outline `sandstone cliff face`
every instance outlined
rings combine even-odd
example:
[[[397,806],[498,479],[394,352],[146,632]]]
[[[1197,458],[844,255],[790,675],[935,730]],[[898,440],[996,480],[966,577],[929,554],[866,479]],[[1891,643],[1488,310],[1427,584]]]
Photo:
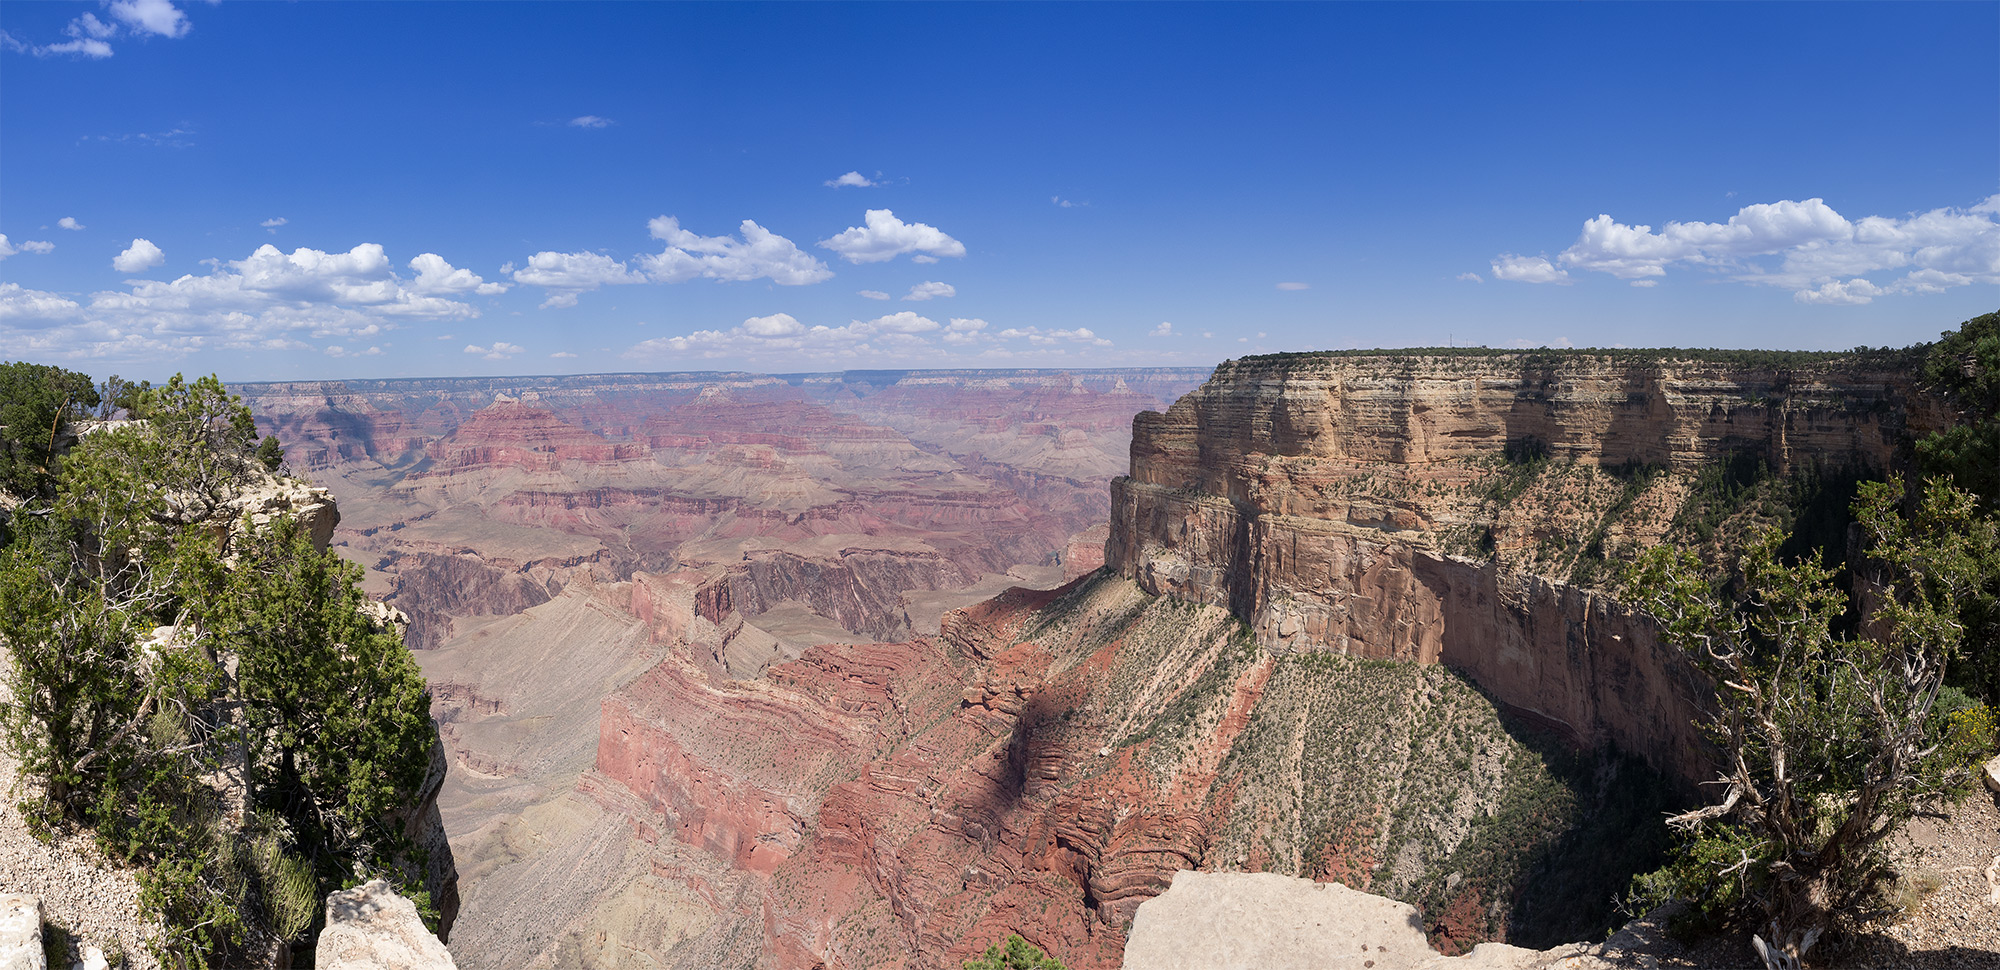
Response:
[[[1130,477],[1115,480],[1107,565],[1152,592],[1230,608],[1268,646],[1447,664],[1465,671],[1506,705],[1543,720],[1586,747],[1611,741],[1690,783],[1706,775],[1700,741],[1688,723],[1696,686],[1648,625],[1614,600],[1567,583],[1576,559],[1549,550],[1595,537],[1639,546],[1659,540],[1689,482],[1705,467],[1736,455],[1754,455],[1780,474],[1803,467],[1888,470],[1897,467],[1911,413],[1924,414],[1906,374],[1817,366],[1795,371],[1754,370],[1701,361],[1655,361],[1569,354],[1503,356],[1313,357],[1236,360],[1167,411],[1136,418]],[[1529,488],[1514,492],[1494,482],[1523,471],[1506,463],[1509,451],[1541,460]],[[1487,552],[1454,547],[1453,533],[1482,533]],[[1643,467],[1652,477],[1620,483],[1617,471]]]

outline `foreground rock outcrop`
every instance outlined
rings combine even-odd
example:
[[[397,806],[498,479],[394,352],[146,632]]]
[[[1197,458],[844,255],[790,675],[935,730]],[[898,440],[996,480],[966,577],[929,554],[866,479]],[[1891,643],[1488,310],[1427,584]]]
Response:
[[[1207,873],[1184,871],[1175,874],[1171,888],[1139,907],[1121,970],[1324,970],[1329,967],[1380,970],[1598,970],[1690,965],[1666,931],[1674,910],[1667,907],[1635,921],[1599,944],[1577,943],[1541,950],[1484,942],[1461,956],[1444,956],[1427,945],[1419,912],[1408,904],[1331,884],[1262,873]]]
[[[456,965],[443,944],[424,927],[414,903],[393,891],[384,881],[377,879],[351,889],[327,896],[325,922],[314,952],[315,966],[323,970],[455,970]]]
[[[0,970],[44,970],[46,962],[43,946],[42,916],[39,898],[32,895],[12,893],[0,895]]]
[[[1139,906],[1122,962],[1123,970],[1313,970],[1350,966],[1386,970],[1528,970],[1546,965],[1551,955],[1504,944],[1483,943],[1464,956],[1446,958],[1428,946],[1417,910],[1408,904],[1353,890],[1337,883],[1316,882],[1269,873],[1208,873],[1180,871],[1167,891]]]

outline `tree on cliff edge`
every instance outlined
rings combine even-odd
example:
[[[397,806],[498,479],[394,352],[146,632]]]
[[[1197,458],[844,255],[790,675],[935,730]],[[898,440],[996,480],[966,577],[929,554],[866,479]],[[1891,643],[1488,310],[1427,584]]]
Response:
[[[93,832],[106,854],[137,869],[141,911],[166,929],[152,944],[163,964],[177,967],[244,966],[249,944],[306,943],[326,891],[368,874],[387,874],[403,886],[420,880],[425,860],[403,829],[430,766],[433,737],[424,680],[398,634],[363,615],[359,568],[315,547],[308,529],[286,515],[262,526],[236,520],[235,500],[254,473],[255,428],[247,409],[213,376],[118,392],[143,419],[71,438],[51,434],[89,379],[72,374],[26,419],[0,408],[1,431],[31,427],[52,452],[0,448],[0,470],[25,468],[43,476],[12,510],[12,527],[0,536],[0,741],[20,764],[19,807],[41,834],[74,826]]]
[[[1812,561],[1787,566],[1777,555],[1784,534],[1773,531],[1742,553],[1738,592],[1725,596],[1690,553],[1659,547],[1640,559],[1630,585],[1663,628],[1663,639],[1682,648],[1716,685],[1716,698],[1702,726],[1720,751],[1720,801],[1669,820],[1688,834],[1669,873],[1677,893],[1715,916],[1751,915],[1758,935],[1752,938],[1768,967],[1794,967],[1827,931],[1851,927],[1882,912],[1878,887],[1893,874],[1882,842],[1923,807],[1966,792],[1972,740],[1950,737],[1933,713],[1947,663],[1962,641],[1956,602],[1982,573],[1980,558],[1995,548],[1995,521],[1979,513],[1972,495],[1937,482],[1927,486],[1913,520],[1899,516],[1900,482],[1864,484],[1854,509],[1868,543],[1870,599],[1878,603],[1857,638],[1836,634],[1846,603],[1832,570]]]

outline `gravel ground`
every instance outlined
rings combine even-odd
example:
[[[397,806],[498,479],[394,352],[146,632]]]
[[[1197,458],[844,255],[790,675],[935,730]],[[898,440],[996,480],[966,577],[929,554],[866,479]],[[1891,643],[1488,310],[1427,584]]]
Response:
[[[1841,947],[1837,942],[1823,943],[1809,955],[1808,966],[1828,970],[2000,970],[2000,795],[1981,789],[1947,811],[1944,819],[1917,819],[1895,838],[1892,850],[1904,865],[1904,872],[1938,888],[1926,895],[1913,895],[1903,915],[1877,926]],[[1718,970],[1725,968],[1763,969],[1751,950],[1747,934],[1706,939],[1684,948],[1663,931],[1654,930],[1639,940],[1623,940],[1631,949],[1623,953],[1597,953],[1601,961],[1575,960],[1550,967]]]
[[[1897,839],[1896,854],[1907,863],[1904,871],[1933,878],[1939,886],[1903,919],[1880,929],[1861,942],[1843,965],[1858,967],[1987,970],[2000,967],[2000,795],[1981,788],[1941,819],[1915,819]]]
[[[51,925],[67,932],[74,943],[73,959],[84,945],[96,945],[108,954],[123,951],[130,970],[155,970],[157,963],[147,954],[146,941],[154,930],[141,920],[138,903],[139,889],[131,872],[111,866],[87,835],[72,834],[45,845],[30,834],[11,794],[15,778],[15,765],[11,758],[0,753],[0,893],[17,892],[39,895],[43,904],[45,933]]]

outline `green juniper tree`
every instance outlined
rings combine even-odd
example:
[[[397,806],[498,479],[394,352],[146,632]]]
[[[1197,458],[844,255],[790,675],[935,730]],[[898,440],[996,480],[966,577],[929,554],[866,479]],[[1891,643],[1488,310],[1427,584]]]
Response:
[[[0,365],[0,488],[22,497],[43,495],[53,478],[55,454],[71,423],[89,414],[101,401],[88,376],[52,366],[17,361]]]
[[[1671,890],[1717,918],[1749,917],[1759,952],[1770,967],[1794,967],[1826,932],[1847,929],[1881,913],[1879,886],[1894,874],[1882,842],[1923,807],[1969,790],[1968,752],[1948,742],[1934,711],[1946,666],[1962,641],[1957,602],[1979,575],[1979,560],[1995,546],[1995,521],[1979,513],[1973,497],[1942,482],[1927,485],[1913,517],[1899,515],[1902,485],[1876,482],[1863,485],[1854,511],[1867,541],[1866,587],[1874,606],[1859,636],[1838,634],[1846,604],[1832,569],[1810,561],[1787,565],[1777,553],[1785,537],[1774,530],[1742,552],[1738,589],[1724,590],[1689,552],[1660,547],[1644,555],[1627,579],[1645,608],[1661,622],[1664,640],[1680,647],[1713,682],[1717,695],[1702,725],[1720,752],[1719,801],[1669,820],[1687,835],[1668,876]]]
[[[0,556],[0,645],[6,679],[0,733],[21,764],[23,810],[41,827],[77,825],[94,832],[106,852],[139,868],[142,907],[167,927],[158,953],[170,967],[238,964],[251,938],[308,944],[323,895],[367,872],[409,886],[421,876],[423,858],[402,834],[402,819],[430,767],[433,741],[425,683],[399,636],[363,615],[358,568],[315,546],[307,529],[287,516],[261,528],[233,520],[235,497],[277,446],[274,438],[260,454],[250,413],[212,376],[190,381],[178,376],[156,388],[107,382],[136,421],[86,434],[62,455],[14,446],[3,455],[26,458],[35,474]],[[92,401],[35,411],[59,427]],[[89,379],[54,381],[68,396]]]
[[[1916,441],[1917,456],[1925,474],[1935,477],[1949,476],[1956,485],[1975,494],[1987,512],[2000,512],[2000,311],[1968,320],[1931,347],[1920,372],[1924,386],[1942,395],[1956,414],[1952,426]],[[1979,580],[1960,601],[1960,617],[1966,632],[1966,646],[1947,675],[1949,683],[1995,707],[2000,707],[2000,550],[1984,558]]]
[[[1019,934],[1009,934],[1004,943],[992,943],[979,958],[962,962],[963,970],[1065,970],[1062,964],[1025,940]]]
[[[382,822],[422,784],[433,742],[427,688],[398,633],[378,627],[361,611],[360,568],[314,546],[310,535],[297,521],[285,517],[248,541],[221,591],[202,605],[202,622],[238,660],[236,689],[244,707],[243,731],[258,799],[291,821],[301,838],[328,849],[328,858],[351,856],[383,867],[408,848]]]

